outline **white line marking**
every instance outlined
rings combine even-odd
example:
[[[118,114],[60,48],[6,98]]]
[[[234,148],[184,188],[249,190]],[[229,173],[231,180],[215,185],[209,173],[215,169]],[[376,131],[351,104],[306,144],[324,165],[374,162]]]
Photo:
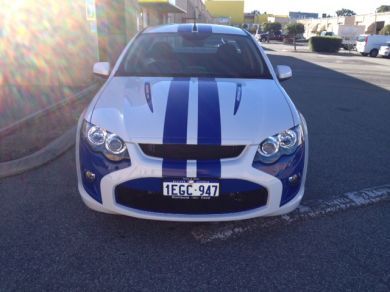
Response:
[[[191,160],[187,161],[187,177],[192,178],[196,178],[197,176],[197,162],[194,160]]]
[[[390,184],[382,186],[364,189],[360,191],[346,193],[336,198],[324,200],[307,201],[305,205],[301,205],[294,211],[286,215],[275,217],[258,218],[249,220],[224,223],[205,223],[195,228],[191,232],[195,239],[202,243],[206,243],[218,240],[225,240],[243,233],[249,231],[260,228],[268,228],[275,225],[286,224],[290,224],[296,221],[317,217],[338,212],[347,209],[370,205],[380,201],[385,201],[390,200]]]

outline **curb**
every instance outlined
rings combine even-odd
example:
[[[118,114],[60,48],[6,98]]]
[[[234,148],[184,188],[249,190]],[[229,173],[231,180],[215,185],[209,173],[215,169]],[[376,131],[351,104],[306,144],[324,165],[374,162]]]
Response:
[[[73,146],[75,142],[76,130],[76,125],[74,127],[68,130],[61,136],[54,140],[49,144],[43,148],[36,152],[30,155],[14,160],[0,163],[0,179],[6,177],[13,176],[38,167],[51,161],[59,156],[69,149]]]
[[[0,130],[0,138],[8,135],[15,131],[33,119],[37,118],[49,112],[57,109],[71,102],[76,101],[82,98],[93,90],[97,89],[98,83],[94,81],[94,83],[74,94],[70,97],[60,101],[50,106],[29,115],[20,120],[13,123],[1,129]]]

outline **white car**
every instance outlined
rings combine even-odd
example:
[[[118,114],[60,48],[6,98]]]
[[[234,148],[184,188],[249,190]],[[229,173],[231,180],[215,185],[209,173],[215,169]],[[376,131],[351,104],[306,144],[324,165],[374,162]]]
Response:
[[[377,57],[380,47],[384,44],[390,41],[390,35],[360,35],[358,38],[356,45],[356,48],[359,53],[364,56]]]
[[[79,120],[76,148],[78,187],[83,200],[92,210],[147,219],[174,221],[227,221],[285,214],[295,209],[303,198],[308,156],[308,141],[305,121],[279,82],[293,76],[288,66],[278,66],[275,72],[263,49],[248,32],[235,27],[203,24],[180,24],[149,28],[138,34],[126,47],[111,71],[108,63],[96,63],[93,73],[109,77]]]
[[[379,55],[383,57],[390,57],[390,41],[388,42],[387,43],[387,44],[381,46],[379,50]]]

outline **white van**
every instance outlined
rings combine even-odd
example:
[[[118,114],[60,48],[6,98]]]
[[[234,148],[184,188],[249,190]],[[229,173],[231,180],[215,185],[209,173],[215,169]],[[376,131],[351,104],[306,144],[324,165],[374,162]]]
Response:
[[[360,35],[357,41],[356,46],[357,51],[363,55],[364,56],[370,55],[372,57],[376,57],[378,54],[380,47],[390,41],[390,35]]]

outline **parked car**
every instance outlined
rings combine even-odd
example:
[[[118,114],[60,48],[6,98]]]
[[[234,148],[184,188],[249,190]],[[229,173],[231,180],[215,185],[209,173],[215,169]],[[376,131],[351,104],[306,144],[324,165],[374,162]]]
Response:
[[[261,42],[267,42],[265,41],[270,40],[283,41],[284,37],[285,37],[281,31],[277,32],[269,32],[261,33],[259,38]]]
[[[126,47],[111,71],[108,63],[96,63],[93,72],[108,79],[79,119],[76,143],[78,189],[85,204],[96,211],[148,219],[175,221],[225,221],[246,219],[261,216],[274,216],[288,213],[296,208],[303,198],[308,158],[308,139],[305,121],[279,82],[292,77],[291,69],[287,66],[277,66],[275,70],[259,43],[246,31],[235,27],[201,24],[175,24],[148,28],[137,35]],[[219,43],[218,47],[207,45],[214,44],[217,39]]]
[[[320,34],[320,36],[327,36],[332,37],[336,35],[332,32],[330,31],[329,31],[322,31]]]
[[[376,57],[378,55],[380,47],[390,41],[390,35],[360,35],[357,41],[356,47],[358,52],[362,54],[360,55],[366,56],[368,55],[372,57]]]
[[[390,57],[390,41],[388,42],[384,45],[380,47],[379,52],[378,54],[383,57]]]

